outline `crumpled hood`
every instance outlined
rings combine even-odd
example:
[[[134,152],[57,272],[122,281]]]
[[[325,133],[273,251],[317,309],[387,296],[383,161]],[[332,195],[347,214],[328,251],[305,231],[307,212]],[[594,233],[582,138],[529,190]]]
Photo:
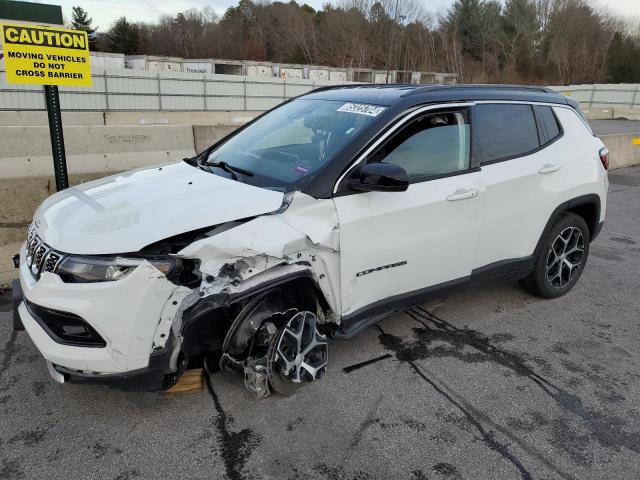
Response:
[[[49,197],[38,209],[34,217],[37,233],[46,244],[62,252],[76,254],[112,254],[134,252],[152,243],[178,234],[235,220],[275,211],[281,206],[283,199],[282,193],[248,185],[203,171],[184,162],[174,164],[145,168],[111,176],[70,188]]]

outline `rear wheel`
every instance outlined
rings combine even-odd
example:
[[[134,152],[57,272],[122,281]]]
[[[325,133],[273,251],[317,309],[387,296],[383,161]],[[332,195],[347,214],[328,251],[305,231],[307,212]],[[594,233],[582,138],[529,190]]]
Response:
[[[556,298],[563,295],[573,288],[580,276],[586,263],[589,251],[590,235],[588,228],[583,218],[573,213],[567,213],[560,218],[548,233],[535,261],[534,269],[521,283],[527,290],[536,295],[545,298]]]

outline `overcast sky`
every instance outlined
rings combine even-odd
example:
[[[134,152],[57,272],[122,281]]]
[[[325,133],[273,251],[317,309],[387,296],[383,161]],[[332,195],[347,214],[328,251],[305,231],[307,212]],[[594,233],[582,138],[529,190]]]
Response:
[[[166,14],[173,15],[178,12],[193,8],[212,7],[218,14],[222,14],[230,6],[237,4],[237,0],[39,0],[40,3],[58,4],[62,6],[65,18],[70,19],[72,6],[78,5],[83,7],[93,19],[93,25],[104,32],[113,21],[121,16],[125,16],[132,21],[154,21],[160,16]],[[597,0],[598,4],[607,8],[615,15],[640,17],[640,0]],[[435,15],[445,12],[454,0],[417,0],[423,7],[426,12]],[[316,8],[320,8],[328,0],[298,0],[298,3],[307,3]],[[329,3],[336,3],[335,0]]]

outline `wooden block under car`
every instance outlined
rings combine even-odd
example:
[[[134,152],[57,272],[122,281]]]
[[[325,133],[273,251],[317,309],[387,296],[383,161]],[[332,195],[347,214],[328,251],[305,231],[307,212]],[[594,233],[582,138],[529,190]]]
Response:
[[[203,369],[191,369],[185,371],[177,383],[164,392],[167,394],[172,395],[198,392],[203,389]]]

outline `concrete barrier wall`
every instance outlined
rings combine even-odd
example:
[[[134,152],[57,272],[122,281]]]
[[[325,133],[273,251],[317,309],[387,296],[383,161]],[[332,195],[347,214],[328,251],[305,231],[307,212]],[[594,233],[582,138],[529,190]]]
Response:
[[[100,126],[64,126],[64,132],[68,169],[71,174],[106,173],[173,161],[192,156],[232,132],[238,125],[150,125],[146,126],[118,125]],[[0,178],[44,177],[52,173],[52,163],[49,130],[44,126],[0,126]]]
[[[229,125],[225,126],[195,125],[193,125],[193,133],[196,153],[199,153],[213,144],[217,142],[239,127]]]
[[[640,120],[640,107],[632,108],[620,107],[613,109],[613,119]]]
[[[191,156],[195,153],[192,126],[70,126],[64,128],[65,142],[69,172],[77,174],[107,172],[160,163]],[[52,164],[49,131],[48,127],[35,126],[0,127],[0,178],[45,176],[51,173]]]
[[[640,164],[640,133],[635,134],[619,134],[601,135],[600,138],[607,147],[609,151],[610,169],[615,169]]]
[[[205,112],[201,111],[185,112],[89,112],[62,111],[63,126],[74,126],[160,125],[241,125],[251,120],[262,113],[262,111],[217,111]],[[0,111],[0,126],[48,126],[48,117],[45,111]]]
[[[4,111],[0,110],[0,126],[48,126],[48,117],[46,111]],[[63,125],[67,126],[72,125],[104,125],[104,114],[101,112],[79,112],[63,111],[62,114]]]
[[[614,117],[614,108],[581,108],[586,117],[590,120],[611,120],[616,117]]]
[[[105,120],[105,125],[227,125],[238,126],[248,122],[263,112],[261,111],[226,111],[204,112],[200,111],[188,112],[166,112],[107,112],[104,114]]]

